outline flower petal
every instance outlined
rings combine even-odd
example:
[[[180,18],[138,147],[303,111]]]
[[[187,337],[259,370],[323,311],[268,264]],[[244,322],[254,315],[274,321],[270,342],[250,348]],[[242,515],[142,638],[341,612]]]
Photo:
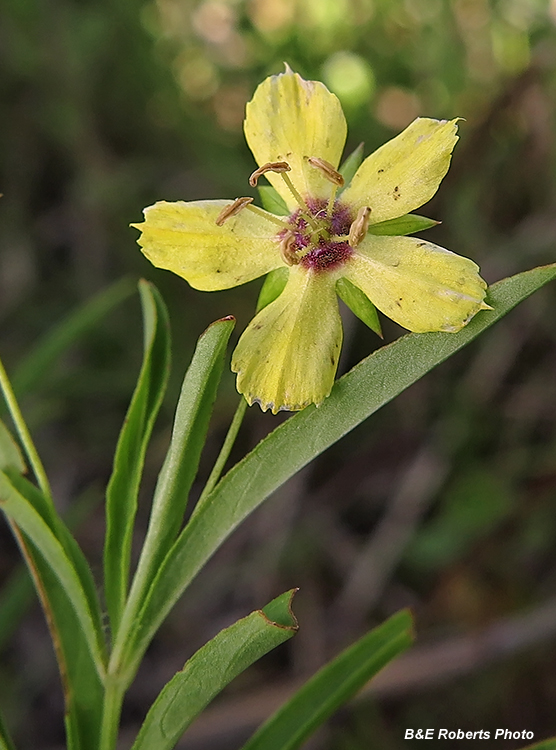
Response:
[[[280,254],[276,225],[261,216],[246,210],[228,219],[223,226],[217,226],[215,222],[222,209],[231,204],[228,200],[212,201],[177,202],[171,203],[162,201],[144,209],[145,223],[131,225],[141,230],[142,234],[138,241],[144,254],[155,266],[170,270],[187,280],[194,288],[207,291],[220,290],[236,286],[256,278],[284,264]]]
[[[449,167],[452,152],[457,140],[457,120],[442,121],[425,118],[418,118],[399,135],[386,143],[364,160],[349,186],[342,195],[342,201],[352,205],[356,211],[363,205],[371,208],[371,224],[402,216],[421,206],[432,198]]]
[[[244,129],[247,142],[259,166],[272,162],[286,161],[291,167],[290,177],[296,189],[304,197],[328,199],[331,193],[332,185],[321,172],[308,164],[307,157],[318,157],[337,167],[346,138],[347,126],[339,100],[321,82],[305,80],[288,68],[285,73],[268,77],[257,88],[252,99],[247,105]],[[265,175],[291,209],[298,205],[280,175],[269,172]]]
[[[472,261],[431,243],[411,237],[367,236],[345,267],[345,277],[362,290],[376,306],[381,311],[400,325],[414,332],[440,331],[457,332],[481,309],[490,309],[484,302],[486,284],[479,274],[479,267]]]
[[[275,413],[282,409],[299,410],[311,403],[320,404],[329,393],[333,385],[342,341],[342,330],[334,284],[328,274],[308,272],[299,266],[291,266],[286,288],[279,297],[257,314],[241,337],[232,357],[232,370],[238,373],[237,387],[249,403],[258,402],[264,412],[269,408]]]

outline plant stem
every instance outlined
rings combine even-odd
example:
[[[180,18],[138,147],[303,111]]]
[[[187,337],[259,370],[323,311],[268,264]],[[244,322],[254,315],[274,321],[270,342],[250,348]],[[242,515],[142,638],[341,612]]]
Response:
[[[115,680],[113,675],[108,674],[106,678],[103,713],[99,745],[99,750],[115,750],[116,746],[122,705],[124,694],[119,680]]]
[[[217,484],[234,444],[248,406],[247,402],[242,395],[219,454],[210,475],[197,503],[197,508],[200,505]]]
[[[20,409],[8,376],[0,359],[0,388],[2,391],[13,422],[38,484],[44,495],[47,500],[52,504],[52,494],[47,476]]]

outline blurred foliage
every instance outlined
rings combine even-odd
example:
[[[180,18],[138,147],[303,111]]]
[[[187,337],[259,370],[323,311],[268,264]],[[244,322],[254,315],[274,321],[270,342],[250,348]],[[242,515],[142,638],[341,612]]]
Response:
[[[426,237],[480,263],[488,282],[554,259],[556,242],[555,119],[556,3],[542,0],[48,0],[3,0],[0,15],[0,349],[12,373],[46,332],[97,292],[125,274],[146,276],[160,287],[170,307],[175,344],[172,402],[197,335],[214,319],[233,312],[240,332],[251,316],[260,282],[224,293],[202,294],[143,260],[128,224],[139,220],[142,208],[158,199],[187,200],[252,194],[246,179],[255,165],[241,135],[244,106],[259,81],[288,63],[307,78],[320,78],[340,97],[349,121],[348,154],[363,140],[367,154],[419,115],[465,118],[450,172],[426,214],[444,221]],[[135,728],[158,690],[190,653],[222,627],[286,589],[299,585],[300,634],[282,652],[267,658],[226,693],[252,706],[274,679],[288,680],[309,672],[398,607],[411,605],[417,613],[422,641],[454,632],[464,633],[539,604],[555,595],[556,495],[556,294],[550,287],[524,305],[478,343],[426,377],[303,472],[240,529],[201,576],[152,649],[130,699],[125,721]],[[140,362],[141,333],[138,303],[127,302],[84,334],[41,379],[23,403],[62,509],[81,493],[93,509],[109,474],[111,457]],[[434,672],[424,674],[422,688],[371,707],[366,702],[336,721],[311,747],[400,749],[405,726],[528,727],[537,739],[556,732],[555,639],[480,671],[477,667],[443,688],[436,686]],[[60,692],[41,614],[35,608],[14,637],[0,665],[0,702],[24,749],[61,747]],[[201,471],[206,477],[236,402],[231,375],[226,380]],[[342,368],[350,367],[379,344],[373,335],[350,316],[347,320]],[[261,438],[277,420],[251,409],[235,458]],[[92,510],[79,537],[94,563],[100,556],[103,513]],[[168,408],[161,420],[147,467],[153,485],[170,430]],[[0,576],[7,579],[19,558],[6,529],[0,531]],[[226,748],[234,737],[233,726],[219,734],[216,719],[194,747]],[[383,321],[386,342],[401,333],[390,321]]]

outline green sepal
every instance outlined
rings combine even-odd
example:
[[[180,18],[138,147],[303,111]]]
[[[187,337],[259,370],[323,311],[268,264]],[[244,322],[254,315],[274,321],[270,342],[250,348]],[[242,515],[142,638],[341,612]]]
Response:
[[[12,469],[19,473],[24,474],[27,470],[22,454],[17,443],[4,423],[0,419],[0,470]]]
[[[267,185],[258,186],[258,189],[262,205],[264,209],[276,215],[287,215],[290,213],[285,202],[273,186]]]
[[[400,217],[388,220],[369,226],[368,233],[380,236],[405,236],[417,232],[424,231],[441,223],[440,221],[435,220],[415,214],[407,214]]]
[[[357,170],[361,164],[363,159],[364,143],[360,143],[357,147],[344,161],[338,170],[345,180],[343,188],[344,190],[350,183]]]
[[[150,709],[132,750],[171,750],[194,719],[222,689],[249,666],[271,650],[293,636],[297,630],[297,622],[291,611],[291,602],[295,590],[286,593],[271,602],[262,610],[257,610],[219,633],[188,660],[182,669],[164,687]]]
[[[376,308],[366,295],[346,278],[340,278],[336,284],[336,292],[340,298],[359,319],[381,338],[383,338],[381,325]]]
[[[288,269],[284,266],[276,269],[268,273],[262,286],[259,295],[256,308],[257,313],[276,299],[282,292],[286,285],[289,273]]]

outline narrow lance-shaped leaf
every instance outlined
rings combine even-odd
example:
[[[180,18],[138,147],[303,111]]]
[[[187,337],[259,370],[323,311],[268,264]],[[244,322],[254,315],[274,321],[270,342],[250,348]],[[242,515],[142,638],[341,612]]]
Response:
[[[200,337],[191,363],[185,376],[177,408],[170,445],[156,487],[148,530],[139,561],[112,656],[112,668],[120,662],[122,650],[127,647],[129,630],[133,627],[137,611],[168,550],[173,543],[182,523],[190,489],[197,471],[199,461],[223,368],[227,343],[235,324],[233,316],[214,322]]]
[[[8,731],[7,727],[4,721],[2,714],[0,714],[0,750],[16,750],[15,746]]]
[[[12,469],[20,473],[26,473],[26,468],[25,463],[21,452],[17,443],[1,419],[0,421],[0,470]]]
[[[408,611],[402,611],[368,633],[321,669],[283,706],[266,722],[244,746],[242,750],[295,750],[342,705],[348,701],[379,671],[389,662],[412,644],[412,620]]]
[[[23,496],[40,516],[62,547],[65,554],[79,579],[80,584],[87,601],[97,634],[99,643],[103,642],[103,625],[96,585],[91,570],[81,549],[66,525],[50,503],[46,499],[40,490],[25,478],[12,469],[6,469],[5,473],[15,490]]]
[[[524,748],[521,750],[556,750],[556,737],[552,737],[554,738],[547,739]]]
[[[140,374],[119,438],[114,460],[113,470],[106,493],[106,535],[104,551],[104,589],[113,634],[117,631],[127,594],[132,536],[137,506],[137,500],[147,446],[166,388],[170,364],[170,339],[168,313],[159,292],[150,284],[142,279],[139,284],[143,312],[144,338],[144,354]]]
[[[91,571],[83,554],[69,530],[52,505],[38,488],[21,475],[26,469],[20,450],[14,438],[0,420],[0,470],[4,471],[14,489],[26,498],[48,526],[60,543],[78,575],[97,629],[97,633],[102,634],[101,612],[95,584]],[[10,619],[17,618],[26,604],[28,587],[23,577],[17,576],[13,586],[3,593],[2,604],[9,608],[2,608],[0,626],[0,643],[10,630]]]
[[[23,562],[12,571],[0,590],[0,652],[12,636],[34,599],[35,593],[32,580]],[[73,562],[79,575],[92,611],[96,610],[99,631],[103,628],[97,593],[97,587],[89,567],[79,547],[75,544],[78,554],[73,556]],[[90,514],[93,509],[98,503],[98,493],[88,488],[67,509],[66,519],[69,529],[78,527]],[[22,478],[17,483],[13,474],[8,472],[14,486],[25,495],[28,488],[32,487],[34,496],[37,490],[35,487]],[[81,557],[81,565],[77,564],[77,557]],[[26,496],[31,500],[31,493]]]
[[[43,552],[13,519],[17,514],[8,515],[8,519],[33,579],[45,612],[59,666],[64,694],[68,750],[98,750],[99,730],[102,715],[103,687],[99,674],[98,656],[94,657],[95,645],[91,646],[91,640],[94,636],[88,626],[83,627],[83,619],[88,620],[86,610],[88,604],[94,630],[100,644],[102,637],[102,627],[94,583],[81,552],[73,540],[69,540],[63,531],[62,522],[51,518],[51,505],[42,495],[39,490],[22,477],[12,474],[7,478],[11,483],[11,494],[26,499],[39,529],[42,523],[47,539],[42,541]],[[59,564],[51,565],[49,550],[61,559],[65,572],[60,576]],[[5,485],[0,492],[2,500],[10,491]],[[78,564],[72,575],[70,560]],[[69,561],[60,551],[68,549]],[[55,529],[61,537],[55,537]],[[28,529],[30,524],[21,524]],[[84,586],[80,593],[79,584]]]
[[[192,656],[181,670],[166,684],[149,711],[132,750],[171,750],[194,719],[226,685],[253,663],[274,648],[293,636],[297,630],[297,622],[291,611],[291,601],[294,591],[290,591],[277,598],[263,609],[255,612],[222,631]]]
[[[38,386],[45,375],[63,352],[72,344],[92,328],[115,307],[133,294],[135,286],[131,279],[126,278],[118,281],[92,298],[72,312],[57,325],[50,329],[35,346],[16,369],[12,378],[13,387],[18,397]]]
[[[12,479],[4,472],[0,472],[0,507],[9,519],[34,545],[53,572],[72,605],[84,636],[96,669],[102,680],[105,672],[102,633],[99,629],[95,613],[91,612],[90,605],[78,575],[66,553],[63,546],[47,523],[29,500],[15,487]]]
[[[133,637],[129,639],[128,653],[133,655],[128,674],[133,675],[142,655],[165,617],[192,579],[220,545],[243,520],[250,513],[266,498],[299,470],[336,441],[436,366],[464,347],[543,285],[556,278],[556,264],[522,273],[494,284],[490,289],[489,302],[495,309],[481,312],[463,329],[455,334],[443,333],[409,334],[374,352],[337,381],[329,397],[318,407],[310,406],[281,424],[223,478],[197,509],[161,565],[143,609],[135,619]]]

